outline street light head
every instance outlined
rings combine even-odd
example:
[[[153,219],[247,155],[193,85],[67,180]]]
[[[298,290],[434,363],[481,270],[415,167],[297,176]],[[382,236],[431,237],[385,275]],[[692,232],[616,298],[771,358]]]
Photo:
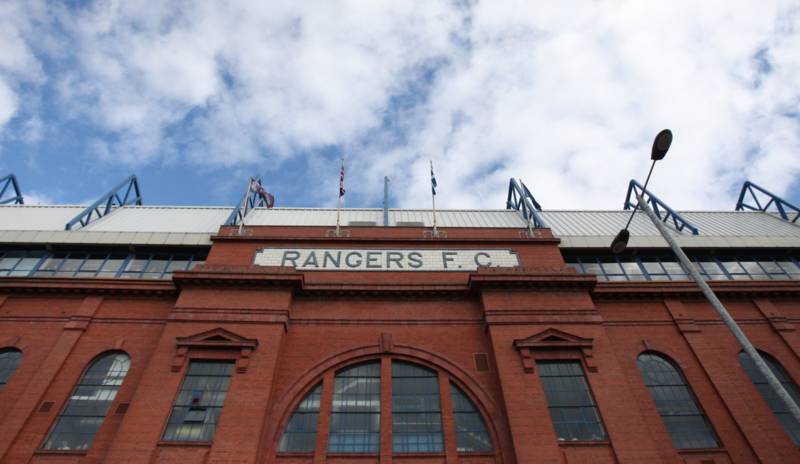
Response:
[[[653,145],[651,152],[651,160],[657,161],[663,159],[669,149],[673,138],[672,133],[669,129],[665,129],[658,133],[654,140]]]
[[[611,244],[611,251],[615,254],[619,254],[626,250],[630,235],[630,233],[627,228],[621,230],[614,239]]]

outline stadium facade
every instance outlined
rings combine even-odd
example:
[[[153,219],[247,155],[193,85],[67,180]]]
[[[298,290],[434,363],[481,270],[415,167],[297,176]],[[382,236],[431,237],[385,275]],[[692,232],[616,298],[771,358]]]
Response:
[[[438,234],[433,234],[431,210],[342,209],[338,236],[335,209],[171,207],[123,205],[91,218],[84,207],[0,205],[0,462],[72,463],[89,462],[136,463],[177,462],[298,464],[303,463],[701,463],[800,462],[800,425],[792,419],[643,214],[634,217],[628,251],[617,257],[607,246],[627,219],[630,211],[523,211],[512,209],[437,211]],[[662,209],[675,236],[795,399],[800,372],[800,227],[780,214],[760,211],[673,212]]]

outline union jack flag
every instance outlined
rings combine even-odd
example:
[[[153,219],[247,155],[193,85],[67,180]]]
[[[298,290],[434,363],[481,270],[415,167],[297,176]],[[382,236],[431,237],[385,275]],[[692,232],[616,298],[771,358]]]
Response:
[[[344,196],[346,192],[344,184],[344,161],[342,158],[340,170],[339,193],[339,197],[340,197]]]

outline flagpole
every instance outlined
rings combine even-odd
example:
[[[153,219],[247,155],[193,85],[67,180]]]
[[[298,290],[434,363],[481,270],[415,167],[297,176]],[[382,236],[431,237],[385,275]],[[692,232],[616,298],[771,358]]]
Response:
[[[245,212],[247,202],[250,194],[251,187],[253,179],[254,178],[250,177],[248,183],[246,191],[243,202],[240,206],[239,213],[240,217],[238,233],[239,235],[243,234],[244,225],[246,214],[246,210]]]
[[[338,198],[337,207],[337,214],[335,234],[336,238],[340,236],[340,216],[342,204],[342,199],[343,197],[341,189],[343,180],[344,160],[342,157],[340,167],[340,178]]]
[[[436,217],[435,196],[435,192],[433,189],[434,187],[432,186],[432,203],[433,225],[433,229],[432,236],[434,237],[438,236],[438,232],[436,222]],[[430,165],[432,177],[433,180],[433,167],[432,160],[430,160]]]

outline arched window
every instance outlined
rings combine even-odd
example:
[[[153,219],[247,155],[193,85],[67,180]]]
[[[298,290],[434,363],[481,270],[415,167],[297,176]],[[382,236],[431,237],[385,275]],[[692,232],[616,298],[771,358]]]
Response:
[[[305,397],[292,415],[285,429],[279,444],[279,451],[284,452],[314,452],[317,434],[317,428],[320,406],[322,386],[320,383]]]
[[[11,348],[8,348],[0,350],[0,389],[4,387],[16,369],[20,362],[23,354],[17,349]]]
[[[796,445],[800,447],[800,424],[793,417],[782,401],[772,389],[749,355],[742,351],[738,355],[740,364],[782,425],[784,429]],[[768,354],[759,351],[763,359],[795,402],[800,405],[800,391],[795,383],[780,363]]]
[[[457,448],[459,452],[487,452],[492,450],[492,442],[482,417],[470,399],[466,396],[462,390],[455,385],[451,383],[451,397],[452,407],[456,431],[456,436]]]
[[[71,394],[69,399],[57,419],[43,445],[43,449],[74,450],[80,450],[89,448],[109,409],[128,371],[130,364],[130,359],[126,354],[119,352],[111,352],[103,355],[95,360],[83,374]]]
[[[431,368],[404,360],[383,358],[348,366],[336,372],[331,386],[324,382],[317,385],[304,397],[293,412],[284,428],[278,447],[280,453],[313,453],[318,447],[319,440],[326,442],[328,454],[355,453],[377,454],[381,448],[381,437],[391,434],[391,449],[394,454],[419,453],[446,453],[446,443],[453,443],[458,453],[493,453],[492,440],[485,421],[473,402],[462,389],[452,383],[448,376]],[[381,407],[381,391],[391,398],[391,405]],[[440,393],[450,391],[449,407],[444,405]],[[320,417],[330,417],[329,427],[319,428]],[[322,401],[324,391],[332,392],[332,401],[328,404]],[[454,424],[446,434],[443,424],[447,419]],[[390,430],[381,431],[381,424],[390,424]],[[391,363],[391,369],[382,369],[382,365],[388,368],[387,361]]]
[[[681,449],[704,448],[714,448],[719,447],[719,442],[711,426],[679,368],[665,356],[655,353],[647,352],[641,354],[637,359],[637,364],[646,386],[667,430],[676,448]]]

